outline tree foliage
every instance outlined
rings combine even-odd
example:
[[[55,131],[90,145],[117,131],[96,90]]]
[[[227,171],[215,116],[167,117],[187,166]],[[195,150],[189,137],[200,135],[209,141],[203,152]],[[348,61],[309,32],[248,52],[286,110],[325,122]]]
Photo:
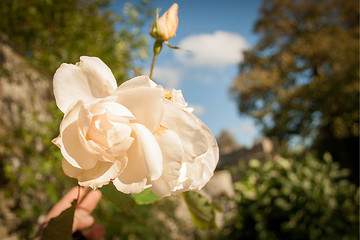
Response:
[[[118,14],[109,8],[110,0],[67,0],[63,1],[43,0],[36,1],[18,0],[5,0],[0,2],[0,31],[6,34],[19,51],[28,57],[35,66],[42,69],[51,74],[57,69],[62,62],[74,63],[79,61],[79,56],[83,55],[100,57],[113,71],[119,82],[126,80],[129,68],[134,68],[132,60],[146,57],[148,53],[147,38],[140,33],[140,28],[152,13],[148,0],[144,0],[133,3],[125,3],[122,14]]]
[[[314,146],[320,152],[329,151],[333,154],[335,159],[341,159],[346,167],[358,169],[359,105],[359,3],[355,0],[344,1],[340,0],[322,0],[318,1],[306,0],[289,1],[285,0],[264,0],[258,20],[255,25],[255,31],[260,37],[259,41],[253,48],[245,53],[244,62],[240,64],[240,75],[233,81],[232,92],[237,98],[240,112],[256,118],[263,128],[265,135],[277,137],[281,140],[288,140],[295,136],[300,136],[304,139],[310,139]],[[355,182],[359,176],[355,174]]]

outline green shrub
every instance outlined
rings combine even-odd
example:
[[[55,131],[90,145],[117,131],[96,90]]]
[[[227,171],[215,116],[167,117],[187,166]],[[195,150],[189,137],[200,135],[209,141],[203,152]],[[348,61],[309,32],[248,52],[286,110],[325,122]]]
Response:
[[[359,192],[356,186],[347,180],[348,171],[339,168],[338,164],[332,161],[330,155],[325,155],[323,161],[316,160],[310,154],[298,160],[279,158],[267,161],[263,164],[256,160],[251,160],[247,166],[235,169],[234,173],[243,177],[235,183],[235,199],[238,213],[234,218],[227,231],[223,231],[223,236],[232,239],[264,239],[268,240],[277,239],[358,239],[359,215]]]

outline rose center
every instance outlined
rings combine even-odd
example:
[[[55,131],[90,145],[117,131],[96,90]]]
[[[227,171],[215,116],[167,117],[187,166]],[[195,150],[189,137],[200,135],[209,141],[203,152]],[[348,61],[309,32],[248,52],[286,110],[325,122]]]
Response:
[[[87,132],[86,137],[87,140],[91,140],[105,148],[109,148],[108,137],[108,131],[109,131],[114,127],[111,123],[107,118],[106,114],[107,113],[93,116]]]

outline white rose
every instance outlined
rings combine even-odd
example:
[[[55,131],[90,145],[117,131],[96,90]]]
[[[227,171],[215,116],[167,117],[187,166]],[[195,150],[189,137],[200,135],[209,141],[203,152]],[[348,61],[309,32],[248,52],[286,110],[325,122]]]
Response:
[[[112,181],[118,190],[125,193],[138,193],[149,187],[158,196],[166,196],[190,190],[202,188],[212,176],[218,161],[218,149],[216,141],[209,129],[195,116],[187,105],[180,91],[171,91],[165,90],[145,76],[136,77],[123,83],[118,87],[111,71],[99,58],[82,56],[76,65],[68,64],[62,64],[55,73],[53,82],[56,104],[65,115],[60,125],[60,135],[53,141],[61,150],[63,156],[62,165],[65,174],[70,177],[76,178],[81,186],[89,186],[94,189],[98,188]]]

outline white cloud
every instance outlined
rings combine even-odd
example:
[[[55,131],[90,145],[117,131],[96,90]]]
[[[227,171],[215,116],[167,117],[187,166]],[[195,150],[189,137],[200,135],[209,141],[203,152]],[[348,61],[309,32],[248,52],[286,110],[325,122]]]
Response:
[[[254,124],[254,123],[246,121],[242,122],[241,123],[238,127],[232,129],[233,133],[238,134],[245,134],[256,135],[258,131],[258,130]]]
[[[205,107],[201,105],[191,105],[191,104],[188,106],[194,109],[193,113],[198,116],[202,115],[205,111]]]
[[[184,49],[192,51],[191,53],[183,51],[176,51],[175,55],[177,59],[186,64],[198,66],[223,66],[233,64],[237,64],[243,60],[243,55],[242,51],[249,48],[249,46],[245,39],[239,34],[222,31],[217,31],[212,34],[205,34],[193,35],[186,38],[179,42],[179,46]]]
[[[169,67],[155,67],[154,69],[153,76],[152,78],[159,84],[163,85],[165,88],[170,89],[174,89],[178,88],[180,80],[181,74],[181,73],[180,69]]]

